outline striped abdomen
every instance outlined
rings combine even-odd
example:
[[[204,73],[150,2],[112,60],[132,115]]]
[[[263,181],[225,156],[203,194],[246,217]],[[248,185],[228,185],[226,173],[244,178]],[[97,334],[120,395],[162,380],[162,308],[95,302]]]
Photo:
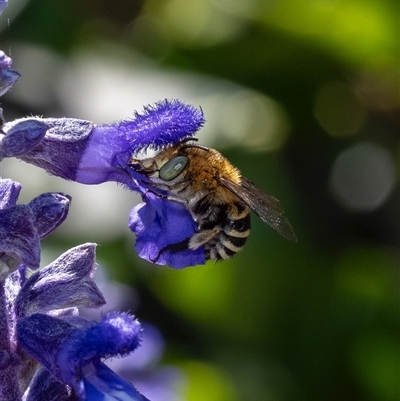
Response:
[[[241,250],[245,244],[250,232],[250,210],[246,207],[242,207],[239,213],[221,213],[220,220],[216,222],[219,229],[219,232],[208,242],[204,245],[206,260],[217,260],[228,259]]]

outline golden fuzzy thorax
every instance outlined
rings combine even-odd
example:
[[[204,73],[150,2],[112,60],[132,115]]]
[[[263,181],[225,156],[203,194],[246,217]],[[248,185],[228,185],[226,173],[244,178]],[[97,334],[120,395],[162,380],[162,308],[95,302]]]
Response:
[[[206,191],[211,194],[218,204],[230,203],[238,200],[234,194],[219,183],[219,178],[222,177],[239,185],[241,181],[241,172],[235,167],[224,157],[220,153],[213,149],[206,149],[195,147],[183,147],[179,145],[177,146],[168,148],[156,156],[156,163],[159,169],[165,162],[178,155],[186,155],[189,159],[189,166],[182,174],[186,180],[191,181],[192,192],[199,192]]]

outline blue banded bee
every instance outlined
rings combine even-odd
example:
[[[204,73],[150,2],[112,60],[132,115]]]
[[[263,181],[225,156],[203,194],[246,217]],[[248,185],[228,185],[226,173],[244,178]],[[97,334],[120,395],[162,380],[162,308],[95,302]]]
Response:
[[[242,249],[250,232],[250,209],[283,237],[291,241],[297,241],[293,228],[283,214],[283,210],[278,200],[272,196],[265,193],[241,175],[240,171],[216,150],[197,144],[194,138],[189,138],[176,145],[170,146],[159,152],[154,157],[141,160],[132,158],[129,162],[130,167],[145,176],[151,181],[152,191],[159,196],[166,196],[169,200],[183,203],[192,216],[198,227],[198,231],[192,236],[178,243],[168,245],[160,251],[154,263],[164,251],[179,251],[189,249],[195,249],[204,246],[206,260],[215,260],[228,259]]]

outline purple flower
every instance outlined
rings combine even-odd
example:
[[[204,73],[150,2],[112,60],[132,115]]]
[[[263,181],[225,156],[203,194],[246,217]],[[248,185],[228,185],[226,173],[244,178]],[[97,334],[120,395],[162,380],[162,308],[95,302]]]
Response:
[[[135,113],[134,118],[107,125],[95,126],[89,121],[62,118],[58,119],[27,118],[13,121],[4,126],[5,134],[0,145],[0,157],[15,157],[40,167],[50,173],[66,179],[86,184],[97,184],[108,181],[115,181],[142,194],[143,202],[132,210],[129,219],[129,227],[137,236],[136,249],[141,257],[153,263],[169,265],[178,268],[205,263],[204,249],[190,250],[185,247],[164,251],[165,247],[172,244],[183,243],[197,231],[197,226],[190,213],[182,204],[152,195],[148,179],[137,172],[129,164],[130,157],[150,148],[156,150],[178,143],[184,139],[194,135],[204,123],[202,111],[176,100],[165,100],[153,106],[146,106],[142,114]]]
[[[168,145],[175,144],[185,138],[192,136],[204,123],[202,112],[177,100],[170,101],[166,100],[158,103],[153,107],[145,107],[143,114],[135,113],[134,118],[107,125],[96,126],[89,121],[67,118],[26,118],[15,120],[5,125],[4,130],[5,134],[0,151],[0,157],[15,157],[44,169],[51,174],[70,180],[86,184],[97,184],[109,181],[115,181],[126,185],[131,189],[143,192],[141,186],[135,181],[144,179],[129,167],[128,162],[132,155],[149,148],[157,150]],[[42,129],[46,129],[45,135],[42,136]]]

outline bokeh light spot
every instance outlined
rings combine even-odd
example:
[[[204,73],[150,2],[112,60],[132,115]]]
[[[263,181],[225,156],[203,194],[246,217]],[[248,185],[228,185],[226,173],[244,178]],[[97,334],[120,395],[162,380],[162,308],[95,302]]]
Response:
[[[237,143],[237,145],[256,151],[272,151],[281,147],[284,143],[288,136],[289,130],[289,119],[283,107],[273,100],[254,91],[244,89],[225,97],[221,102],[219,107],[221,132],[230,138],[230,142]]]
[[[346,150],[338,157],[333,166],[330,181],[330,187],[338,202],[346,209],[350,211],[361,212],[366,212],[374,210],[383,204],[389,196],[394,187],[396,179],[395,164],[391,156],[387,150],[375,144],[364,142],[356,145]]]

